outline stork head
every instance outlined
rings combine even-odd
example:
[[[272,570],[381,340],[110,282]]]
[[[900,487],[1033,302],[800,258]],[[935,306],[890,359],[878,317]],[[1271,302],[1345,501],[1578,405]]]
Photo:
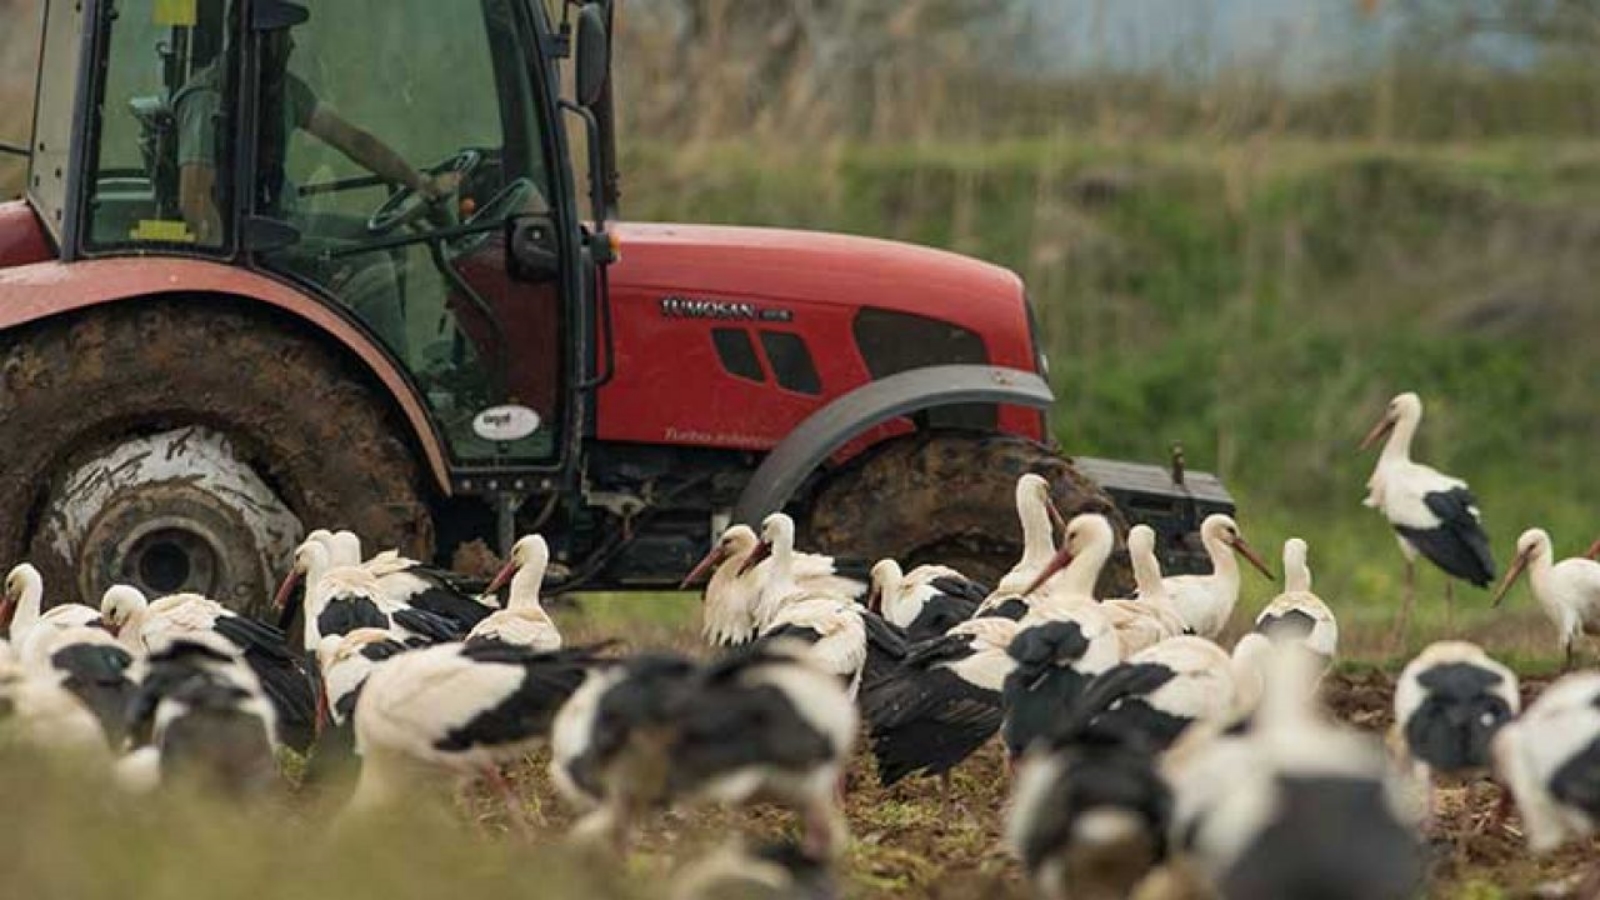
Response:
[[[727,560],[737,558],[754,550],[760,541],[753,529],[743,524],[736,524],[727,528],[705,557],[701,559],[680,584],[680,589],[684,589],[707,577],[708,573]]]
[[[1415,392],[1405,392],[1394,397],[1389,403],[1383,415],[1362,440],[1358,449],[1365,450],[1386,437],[1398,426],[1403,423],[1414,426],[1422,417],[1422,401]]]
[[[9,629],[23,597],[33,588],[42,589],[42,577],[36,568],[25,561],[11,569],[6,578],[3,597],[0,601],[0,628]]]
[[[134,586],[123,584],[117,584],[108,588],[102,596],[100,607],[102,620],[114,635],[118,635],[136,613],[146,608],[148,604],[147,598]]]
[[[1022,475],[1017,482],[1016,501],[1019,510],[1033,506],[1042,507],[1048,514],[1055,530],[1063,533],[1066,529],[1067,523],[1054,503],[1049,481],[1041,475],[1030,472]]]
[[[1070,565],[1077,557],[1089,555],[1109,555],[1115,544],[1115,534],[1108,520],[1100,514],[1087,513],[1076,516],[1067,524],[1061,545],[1041,572],[1023,593],[1032,594],[1058,572]]]
[[[281,611],[286,607],[289,598],[296,585],[314,571],[319,571],[327,567],[330,557],[329,544],[309,537],[296,548],[290,570],[284,577],[274,598],[274,608]]]
[[[1517,580],[1530,564],[1552,553],[1552,544],[1548,532],[1539,528],[1529,528],[1518,537],[1516,553],[1501,584],[1492,601],[1492,606],[1498,607]]]
[[[772,556],[777,551],[788,552],[793,550],[795,527],[793,520],[786,514],[780,512],[769,515],[763,522],[760,542],[738,571],[741,575],[751,570],[762,561]]]
[[[548,544],[542,536],[535,534],[525,536],[517,541],[514,545],[509,559],[486,588],[486,593],[492,594],[512,578],[515,573],[524,568],[530,568],[542,574],[548,566],[550,555]]]
[[[1233,550],[1248,561],[1269,580],[1275,580],[1273,573],[1252,546],[1247,542],[1235,520],[1229,516],[1222,514],[1213,514],[1203,522],[1201,531],[1203,540],[1209,544],[1218,543]]]

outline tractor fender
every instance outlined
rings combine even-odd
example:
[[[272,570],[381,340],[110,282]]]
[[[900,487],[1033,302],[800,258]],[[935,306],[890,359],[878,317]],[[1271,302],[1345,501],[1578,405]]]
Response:
[[[358,357],[397,404],[410,427],[415,445],[421,449],[439,491],[448,497],[451,488],[442,444],[423,404],[400,369],[379,345],[351,320],[328,305],[280,281],[239,268],[203,260],[168,257],[115,257],[71,262],[49,261],[0,270],[0,332],[68,313],[120,302],[174,294],[224,295],[267,304],[288,314]]]
[[[851,439],[888,420],[933,407],[970,403],[1004,403],[1047,409],[1055,398],[1047,383],[1036,374],[1016,369],[983,365],[942,365],[909,370],[870,383],[843,395],[810,415],[765,457],[742,492],[735,507],[733,521],[754,525],[771,512],[781,509],[810,474]]]

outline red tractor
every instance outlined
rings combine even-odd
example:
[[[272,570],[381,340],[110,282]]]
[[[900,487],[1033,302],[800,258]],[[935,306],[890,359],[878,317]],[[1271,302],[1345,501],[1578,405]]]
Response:
[[[1181,540],[1206,513],[1232,509],[1215,478],[1129,464],[1065,459],[1051,451],[1045,412],[1052,399],[1023,284],[1009,271],[948,253],[877,240],[777,230],[618,222],[609,50],[613,11],[607,0],[358,0],[300,5],[282,0],[48,0],[43,11],[40,74],[25,200],[0,205],[0,559],[28,558],[44,571],[53,596],[94,596],[120,580],[156,593],[196,589],[256,613],[307,527],[352,527],[372,543],[443,561],[479,539],[504,550],[514,531],[546,532],[571,588],[660,588],[676,583],[723,525],[789,509],[809,546],[852,557],[947,561],[992,576],[1019,553],[1012,483],[1028,469],[1048,475],[1064,513],[1094,508],[1157,524],[1171,565],[1193,562]],[[589,175],[580,183],[569,149],[581,137]]]

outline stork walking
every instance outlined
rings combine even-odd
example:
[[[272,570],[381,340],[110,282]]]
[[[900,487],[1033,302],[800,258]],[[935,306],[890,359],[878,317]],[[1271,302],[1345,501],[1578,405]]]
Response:
[[[1368,492],[1364,504],[1381,512],[1395,531],[1406,562],[1406,581],[1402,608],[1395,632],[1395,648],[1403,648],[1415,599],[1416,584],[1415,559],[1420,554],[1450,576],[1486,589],[1495,578],[1495,566],[1477,502],[1466,482],[1411,460],[1411,446],[1424,410],[1418,394],[1407,392],[1393,398],[1382,417],[1361,442],[1362,451],[1386,437],[1377,465],[1367,483]],[[1454,630],[1453,580],[1446,582],[1448,629]]]

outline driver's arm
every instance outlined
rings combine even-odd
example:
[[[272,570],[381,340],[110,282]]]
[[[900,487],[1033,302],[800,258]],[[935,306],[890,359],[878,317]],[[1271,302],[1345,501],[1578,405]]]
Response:
[[[440,183],[445,179],[433,179],[416,170],[406,160],[371,133],[345,120],[325,103],[317,103],[313,110],[305,127],[308,132],[339,151],[356,163],[389,183],[403,185],[430,199],[437,199],[449,190],[450,185]]]

